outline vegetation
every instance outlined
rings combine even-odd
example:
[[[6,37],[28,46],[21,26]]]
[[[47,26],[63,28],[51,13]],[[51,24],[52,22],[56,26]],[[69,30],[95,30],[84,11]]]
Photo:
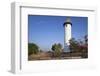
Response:
[[[36,44],[32,43],[28,43],[28,55],[35,54],[37,54],[39,52],[39,48]]]
[[[78,50],[78,46],[79,44],[73,37],[70,41],[70,46],[69,47],[72,53],[73,52],[74,52]]]
[[[77,40],[74,38],[71,39],[70,42],[69,48],[71,52],[65,52],[64,53],[63,48],[61,43],[56,43],[52,45],[51,50],[43,50],[39,49],[39,46],[34,43],[28,43],[28,59],[31,60],[43,60],[58,59],[65,59],[78,58],[76,57],[81,58],[87,58],[88,56],[88,39],[87,35],[85,36],[84,37],[82,40]]]
[[[81,53],[83,55],[80,55],[84,58],[87,58],[88,54],[87,56],[88,50],[88,40],[87,35],[85,36],[83,41],[78,40],[78,41],[73,38],[70,40],[70,46],[69,47],[71,51],[71,53]]]
[[[60,57],[61,55],[62,50],[62,46],[59,42],[58,44],[53,44],[51,49],[53,50],[55,58],[56,57]]]

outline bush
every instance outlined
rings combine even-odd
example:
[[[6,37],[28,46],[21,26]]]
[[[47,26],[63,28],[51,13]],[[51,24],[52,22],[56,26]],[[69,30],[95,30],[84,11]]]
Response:
[[[81,53],[82,58],[87,58],[88,56],[88,39],[87,35],[85,36],[83,41],[77,40],[76,41],[73,37],[70,41],[70,46],[69,47],[71,51],[71,53]]]
[[[37,54],[39,52],[39,48],[36,44],[32,43],[28,43],[28,55],[35,54]]]
[[[52,45],[52,48],[51,49],[53,50],[55,58],[56,57],[60,57],[61,55],[62,47],[63,46],[59,43],[57,44]]]

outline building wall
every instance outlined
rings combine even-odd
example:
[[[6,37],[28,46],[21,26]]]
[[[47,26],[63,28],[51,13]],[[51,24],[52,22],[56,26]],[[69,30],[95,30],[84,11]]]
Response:
[[[72,36],[71,31],[71,24],[66,24],[65,29],[65,45],[67,42],[67,45],[70,45],[69,41],[71,38],[71,34]]]

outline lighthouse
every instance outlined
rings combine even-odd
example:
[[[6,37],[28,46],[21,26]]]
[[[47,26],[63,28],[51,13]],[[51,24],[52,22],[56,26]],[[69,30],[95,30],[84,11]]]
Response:
[[[69,40],[70,40],[72,35],[71,34],[71,29],[72,25],[70,17],[68,17],[64,23],[63,25],[64,27],[64,52],[70,52],[69,46],[70,44]]]

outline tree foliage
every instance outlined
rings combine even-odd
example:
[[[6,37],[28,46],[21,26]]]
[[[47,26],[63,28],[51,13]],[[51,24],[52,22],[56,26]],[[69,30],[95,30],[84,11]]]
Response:
[[[28,55],[35,54],[37,54],[39,52],[39,48],[36,44],[32,43],[28,43]]]
[[[73,37],[70,41],[70,46],[69,47],[71,51],[71,52],[79,50],[78,49],[78,45],[79,45],[78,41],[76,41]]]
[[[82,53],[82,57],[85,58],[87,58],[88,54],[87,56],[88,50],[88,37],[89,36],[85,35],[83,41],[79,40],[75,40],[73,37],[70,41],[70,46],[69,47],[72,53]]]
[[[62,49],[62,45],[60,43],[56,44],[57,43],[53,44],[51,49],[53,50],[54,54],[54,56],[59,57],[61,54]]]

